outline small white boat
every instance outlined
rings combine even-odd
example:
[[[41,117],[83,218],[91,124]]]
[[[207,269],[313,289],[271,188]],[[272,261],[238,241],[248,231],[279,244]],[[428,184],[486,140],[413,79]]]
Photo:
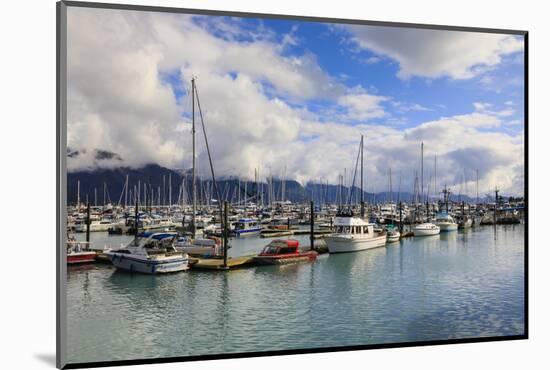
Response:
[[[223,249],[222,244],[220,239],[216,237],[202,238],[191,239],[187,237],[179,237],[176,243],[175,247],[177,251],[186,253],[193,256],[210,257],[223,256]]]
[[[452,216],[447,213],[443,212],[438,214],[437,214],[436,218],[435,223],[440,229],[441,232],[445,232],[454,231],[458,230],[458,225],[454,220]]]
[[[387,232],[387,241],[388,243],[397,242],[400,240],[401,235],[397,228],[390,228]]]
[[[438,235],[440,232],[440,227],[432,223],[423,223],[414,226],[413,231],[414,236],[425,236]]]
[[[385,246],[386,242],[386,234],[384,231],[380,232],[375,232],[374,228],[374,224],[365,222],[362,218],[356,217],[355,218],[351,212],[346,215],[340,215],[336,217],[333,228],[334,233],[325,238],[329,253],[335,253],[352,252]]]
[[[121,249],[108,251],[105,254],[117,269],[148,274],[156,274],[183,271],[189,269],[188,259],[188,255],[175,249],[174,244],[177,234],[171,233],[153,233],[150,235],[137,238]]]
[[[105,219],[101,219],[103,220],[90,220],[90,232],[104,232],[108,231],[109,228],[113,227],[113,223],[111,220]],[[85,220],[84,223],[81,223],[77,225],[75,225],[74,230],[76,232],[86,232],[86,230],[87,226]]]

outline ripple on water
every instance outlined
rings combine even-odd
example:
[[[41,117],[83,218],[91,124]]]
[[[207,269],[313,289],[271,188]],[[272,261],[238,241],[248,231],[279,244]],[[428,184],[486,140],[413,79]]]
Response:
[[[76,362],[306,348],[491,336],[515,335],[524,333],[523,224],[512,228],[498,227],[496,238],[491,227],[431,237],[406,239],[387,247],[357,253],[322,256],[314,263],[284,266],[265,266],[222,273],[193,271],[165,276],[134,275],[114,271],[111,267],[100,265],[69,271],[67,284],[68,330],[68,362]],[[232,254],[246,254],[259,250],[268,241],[261,239],[233,240]]]

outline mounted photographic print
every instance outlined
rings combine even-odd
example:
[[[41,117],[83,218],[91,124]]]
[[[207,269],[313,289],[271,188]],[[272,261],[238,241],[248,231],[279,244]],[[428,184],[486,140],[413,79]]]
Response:
[[[105,4],[62,2],[58,4],[58,367],[64,368],[319,352],[527,338],[527,79],[527,32],[304,17]]]

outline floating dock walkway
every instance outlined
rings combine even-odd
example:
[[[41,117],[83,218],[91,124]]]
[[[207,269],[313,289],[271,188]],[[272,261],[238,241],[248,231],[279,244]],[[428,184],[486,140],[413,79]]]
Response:
[[[233,257],[229,257],[227,261],[227,266],[224,266],[224,262],[223,258],[218,258],[196,259],[190,258],[190,264],[192,269],[213,270],[225,270],[232,269],[249,266],[253,266],[254,255],[247,255],[249,256]]]

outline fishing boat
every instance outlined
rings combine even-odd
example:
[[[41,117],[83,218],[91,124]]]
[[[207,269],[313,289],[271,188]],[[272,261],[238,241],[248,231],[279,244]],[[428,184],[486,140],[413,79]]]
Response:
[[[426,222],[427,223],[422,223],[414,226],[413,231],[414,236],[425,236],[438,235],[440,232],[440,227],[432,223]]]
[[[151,233],[153,234],[137,237],[125,247],[107,252],[105,254],[117,269],[148,274],[156,274],[183,271],[189,268],[187,253],[178,252],[173,245],[177,236],[173,233]]]
[[[72,264],[91,263],[95,261],[97,256],[96,251],[90,250],[88,242],[78,241],[72,237],[67,240],[67,264]]]
[[[256,220],[249,218],[243,218],[238,220],[235,224],[233,232],[236,236],[241,236],[256,235],[260,233],[262,229],[260,223]]]
[[[451,215],[445,212],[440,212],[442,213],[438,213],[436,217],[435,224],[439,227],[441,232],[445,232],[456,231],[458,228],[458,224],[456,223]]]
[[[313,251],[299,251],[299,242],[296,240],[285,240],[277,239],[279,240],[274,240],[266,246],[264,248],[261,253],[254,257],[254,261],[259,264],[270,265],[277,265],[301,262],[309,262],[314,261],[317,257],[317,252]]]
[[[373,248],[386,246],[386,231],[374,231],[374,223],[368,223],[359,217],[354,216],[350,210],[347,214],[341,213],[336,216],[333,228],[333,233],[329,235],[325,238],[329,252],[330,253],[354,252]]]

